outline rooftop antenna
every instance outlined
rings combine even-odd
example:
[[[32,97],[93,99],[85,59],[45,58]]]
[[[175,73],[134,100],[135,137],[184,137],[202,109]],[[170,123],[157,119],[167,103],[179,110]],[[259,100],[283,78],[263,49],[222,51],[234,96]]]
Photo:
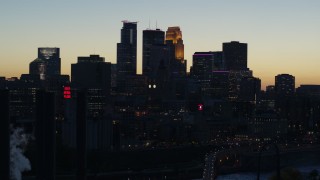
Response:
[[[150,28],[150,17],[149,19],[149,30]]]
[[[156,22],[156,29],[158,29],[157,26],[157,19]]]

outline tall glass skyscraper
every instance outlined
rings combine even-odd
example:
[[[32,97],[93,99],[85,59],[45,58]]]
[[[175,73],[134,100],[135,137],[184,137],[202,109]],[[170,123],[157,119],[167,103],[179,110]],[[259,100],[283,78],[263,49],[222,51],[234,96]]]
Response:
[[[121,42],[117,44],[117,86],[118,92],[125,92],[126,87],[126,83],[129,77],[129,76],[133,76],[136,75],[137,63],[137,22],[121,21],[123,22],[123,26],[121,30]]]
[[[117,44],[117,63],[118,77],[124,77],[128,75],[134,75],[136,74],[136,70],[137,64],[136,66],[137,60],[137,22],[135,22],[123,21],[123,26],[121,30],[121,42]]]

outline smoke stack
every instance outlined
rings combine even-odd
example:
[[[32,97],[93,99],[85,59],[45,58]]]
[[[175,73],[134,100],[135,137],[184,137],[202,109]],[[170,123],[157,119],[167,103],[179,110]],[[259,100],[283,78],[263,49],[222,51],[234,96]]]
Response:
[[[3,180],[9,180],[10,178],[10,144],[9,117],[9,92],[6,90],[0,90],[0,140],[1,147],[0,150],[0,165],[1,169],[0,174],[0,179]]]
[[[37,92],[36,99],[36,132],[37,154],[37,180],[55,180],[55,147],[56,149],[55,142],[56,144],[55,137],[56,130],[55,121],[55,107],[54,94],[47,92],[41,90]]]
[[[76,117],[76,125],[77,129],[76,133],[77,151],[77,172],[76,177],[77,175],[77,180],[86,180],[86,131],[86,97],[84,92],[78,92],[77,94],[77,98]]]

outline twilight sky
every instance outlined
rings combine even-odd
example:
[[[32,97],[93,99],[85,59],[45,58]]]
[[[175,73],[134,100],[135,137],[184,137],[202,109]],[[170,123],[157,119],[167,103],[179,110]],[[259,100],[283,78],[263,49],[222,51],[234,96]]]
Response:
[[[192,54],[197,51],[217,51],[222,50],[222,42],[238,41],[248,43],[248,65],[256,77],[262,78],[262,88],[269,84],[274,84],[274,76],[283,73],[288,73],[296,76],[296,86],[303,84],[320,84],[320,0],[270,0],[266,1],[258,0],[176,0],[85,0],[56,0],[52,1],[34,0],[8,0],[0,2],[0,76],[13,77],[28,72],[29,63],[37,57],[37,47],[59,47],[62,60],[62,74],[70,74],[71,64],[76,62],[78,56],[87,56],[91,54],[98,54],[106,58],[108,62],[116,63],[116,43],[120,41],[120,30],[122,26],[121,20],[138,21],[138,73],[141,73],[142,49],[142,30],[149,28],[149,20],[151,28],[156,28],[156,22],[159,29],[166,30],[168,26],[181,26],[185,48],[185,57],[188,61],[188,72],[192,61]]]

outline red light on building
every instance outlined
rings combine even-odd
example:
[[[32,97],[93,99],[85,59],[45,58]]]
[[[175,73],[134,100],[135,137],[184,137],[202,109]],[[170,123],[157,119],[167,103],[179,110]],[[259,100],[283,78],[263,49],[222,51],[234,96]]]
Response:
[[[71,97],[71,90],[70,86],[65,86],[63,92],[64,99],[70,99]]]
[[[203,104],[198,104],[198,111],[202,111],[203,109]]]

